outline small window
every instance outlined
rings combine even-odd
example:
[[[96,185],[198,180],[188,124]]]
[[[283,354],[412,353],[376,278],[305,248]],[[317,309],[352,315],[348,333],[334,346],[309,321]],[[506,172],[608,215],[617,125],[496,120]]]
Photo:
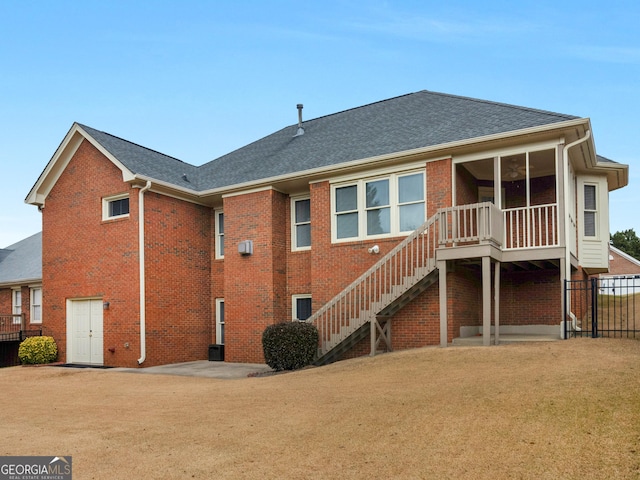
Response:
[[[13,324],[20,324],[21,320],[20,316],[22,313],[22,293],[20,289],[13,289],[12,292],[12,314],[14,315],[13,320]]]
[[[224,299],[216,299],[216,340],[217,344],[224,344],[224,327],[225,323],[224,314]]]
[[[42,288],[31,288],[31,302],[30,323],[35,324],[42,324]]]
[[[292,295],[292,320],[305,321],[311,316],[312,310],[312,299],[311,295],[305,294],[301,295]]]
[[[103,220],[107,220],[128,217],[130,212],[129,207],[129,195],[120,195],[118,196],[103,198]]]
[[[302,250],[310,248],[311,244],[311,226],[310,203],[310,198],[294,198],[292,201],[292,250]]]
[[[597,215],[596,216],[597,210],[596,193],[597,195],[596,185],[584,185],[584,235],[587,237],[595,237],[597,233],[596,225]]]
[[[222,210],[215,210],[215,254],[216,258],[220,259],[224,258],[224,214]]]

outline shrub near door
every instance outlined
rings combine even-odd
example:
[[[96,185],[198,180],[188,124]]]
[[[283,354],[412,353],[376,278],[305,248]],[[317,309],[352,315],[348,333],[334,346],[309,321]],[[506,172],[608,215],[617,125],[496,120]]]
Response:
[[[20,361],[24,364],[43,364],[50,363],[56,360],[58,351],[57,346],[53,338],[49,336],[36,336],[25,339],[19,346],[18,354]]]

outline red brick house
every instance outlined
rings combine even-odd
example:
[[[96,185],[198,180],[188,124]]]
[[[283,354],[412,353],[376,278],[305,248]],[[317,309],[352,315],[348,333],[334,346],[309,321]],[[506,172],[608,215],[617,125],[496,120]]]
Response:
[[[563,313],[562,279],[608,271],[608,192],[628,184],[628,167],[597,155],[589,119],[457,96],[421,91],[303,122],[299,105],[299,122],[215,160],[197,167],[84,125],[73,125],[25,200],[41,209],[43,222],[44,331],[57,339],[61,357],[70,362],[126,366],[161,364],[207,358],[209,344],[223,344],[226,362],[263,362],[261,336],[266,325],[295,318],[315,322],[321,333],[320,362],[382,350],[449,344],[455,336],[482,334],[485,345],[505,331],[559,331]]]

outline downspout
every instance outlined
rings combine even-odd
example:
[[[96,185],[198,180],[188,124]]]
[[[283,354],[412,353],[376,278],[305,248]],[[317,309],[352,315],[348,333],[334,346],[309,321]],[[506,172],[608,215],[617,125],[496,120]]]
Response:
[[[145,186],[139,190],[139,196],[138,207],[139,213],[138,217],[139,233],[139,281],[140,303],[140,357],[137,361],[139,365],[145,361],[146,357],[146,305],[145,282],[145,246],[144,225],[145,221],[144,208],[144,193],[151,188],[151,181],[147,181]]]
[[[563,147],[563,158],[564,194],[565,217],[564,220],[565,254],[565,280],[571,280],[571,256],[569,243],[570,239],[570,223],[568,220],[570,209],[569,204],[570,200],[569,195],[569,163],[568,150],[573,147],[588,140],[591,136],[591,130],[587,130],[584,137],[578,139]],[[566,308],[573,320],[573,325],[576,326],[575,316],[571,313],[570,293],[567,289],[564,299]],[[579,233],[576,231],[576,238]],[[566,322],[565,318],[562,322]]]

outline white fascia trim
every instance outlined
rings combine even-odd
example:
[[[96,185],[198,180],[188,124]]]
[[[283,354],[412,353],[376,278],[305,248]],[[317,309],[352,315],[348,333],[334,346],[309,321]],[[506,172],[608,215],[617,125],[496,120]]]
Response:
[[[221,195],[223,199],[232,197],[245,195],[247,194],[273,190],[278,191],[275,187],[271,186],[266,186],[262,187],[259,187],[247,190],[244,190],[240,192],[235,192]]]
[[[5,288],[18,289],[26,286],[30,288],[37,287],[42,287],[42,278],[32,278],[30,279],[23,279],[11,281],[4,282],[0,282],[0,288]]]
[[[134,178],[133,173],[126,168],[123,164],[106,150],[90,135],[76,123],[74,123],[38,179],[25,199],[25,203],[36,205],[43,207],[47,196],[62,174],[82,142],[83,138],[87,140],[121,170],[125,182]]]
[[[532,152],[555,149],[563,143],[563,138],[559,136],[558,140],[520,144],[516,146],[511,146],[504,148],[499,148],[466,154],[452,156],[453,163],[457,164],[497,157],[500,156],[507,156],[527,152]]]
[[[609,245],[610,250],[612,251],[624,259],[640,267],[640,260],[636,259],[633,257],[618,249],[612,245]]]
[[[207,190],[200,192],[200,196],[207,196],[242,190],[253,187],[257,188],[279,182],[296,179],[307,176],[315,176],[327,173],[330,174],[330,178],[334,178],[336,173],[353,169],[364,165],[382,162],[395,159],[400,160],[444,150],[451,150],[456,148],[514,137],[537,134],[549,131],[560,130],[577,126],[589,126],[589,118],[580,118],[561,122],[479,137],[426,147],[359,159],[334,165],[330,165],[307,170],[299,171],[283,175]],[[442,158],[450,158],[453,156],[445,153]],[[314,180],[309,183],[313,183],[319,180]]]

